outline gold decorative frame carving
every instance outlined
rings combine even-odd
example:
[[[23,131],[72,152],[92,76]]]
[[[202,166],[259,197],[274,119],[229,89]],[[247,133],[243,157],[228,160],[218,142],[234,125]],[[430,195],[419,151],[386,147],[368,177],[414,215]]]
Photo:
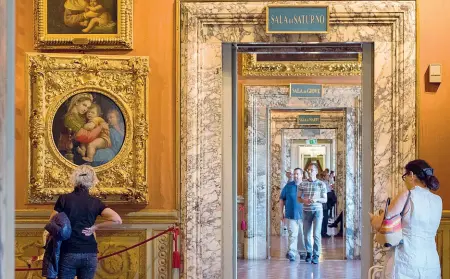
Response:
[[[52,127],[53,119],[58,108],[66,100],[77,93],[95,91],[113,100],[123,113],[125,124],[125,136],[123,144],[119,152],[113,159],[105,164],[95,168],[100,181],[98,185],[91,190],[92,194],[101,198],[110,203],[128,203],[147,204],[147,149],[148,127],[147,111],[149,66],[147,57],[111,56],[67,55],[27,53],[27,62],[28,78],[27,82],[28,96],[29,132],[30,140],[28,146],[28,168],[29,174],[28,203],[39,204],[54,202],[58,195],[70,192],[72,188],[67,179],[76,165],[65,158],[60,154],[53,140]]]
[[[165,234],[156,239],[153,246],[153,251],[152,260],[153,258],[152,267],[152,274],[151,278],[168,279],[172,278],[171,268],[172,264],[172,259],[170,251],[174,250],[173,249],[173,234]],[[162,232],[163,230],[154,229],[152,232],[152,236]]]
[[[241,70],[242,76],[269,77],[315,76],[360,76],[362,69],[362,60],[358,58],[358,61],[282,61],[278,62],[274,61],[268,62],[257,61],[257,54],[242,53],[242,65]]]
[[[43,50],[44,49],[84,49],[132,49],[133,45],[133,0],[117,0],[117,34],[49,34],[47,31],[47,0],[34,0],[34,45],[35,49]]]
[[[146,278],[147,267],[147,245],[142,245],[115,256],[103,260],[99,262],[96,274],[96,278],[100,279],[119,278],[129,279],[136,278]],[[144,241],[147,237],[147,233],[146,229],[128,230],[101,230],[97,232],[98,248],[100,252],[99,256],[105,255],[130,247],[135,244]]]
[[[147,245],[143,245],[118,255],[99,262],[96,274],[96,278],[102,279],[111,278],[147,278]],[[98,231],[96,236],[100,252],[100,256],[114,252],[131,246],[139,242],[144,241],[147,237],[147,229],[137,229],[133,230],[102,230]],[[34,256],[40,255],[44,252],[43,248],[43,228],[18,228],[15,232],[15,255],[18,266],[27,267],[27,260]],[[27,272],[20,272],[16,273],[16,278],[40,278],[40,271],[31,271]],[[42,263],[41,261],[34,262],[32,268],[40,267]],[[166,241],[165,247],[169,245],[170,238],[167,236],[162,239]],[[161,273],[169,274],[167,267]]]

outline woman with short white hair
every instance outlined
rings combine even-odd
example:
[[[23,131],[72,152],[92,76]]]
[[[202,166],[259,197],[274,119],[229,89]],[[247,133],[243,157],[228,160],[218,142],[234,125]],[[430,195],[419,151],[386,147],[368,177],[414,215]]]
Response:
[[[79,165],[73,172],[70,178],[71,183],[74,187],[73,192],[59,196],[50,219],[56,214],[64,212],[70,220],[72,231],[70,238],[61,244],[58,277],[58,279],[74,279],[75,275],[79,279],[93,279],[97,268],[97,243],[94,234],[96,230],[123,223],[120,217],[114,210],[109,208],[99,199],[90,195],[89,190],[96,185],[98,181],[94,168],[87,165]],[[95,225],[96,219],[100,215],[107,221]]]

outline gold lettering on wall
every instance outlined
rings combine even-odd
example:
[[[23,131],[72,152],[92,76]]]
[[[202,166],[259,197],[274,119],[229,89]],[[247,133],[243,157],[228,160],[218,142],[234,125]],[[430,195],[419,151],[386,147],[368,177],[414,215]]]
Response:
[[[324,15],[318,15],[320,14],[316,15],[295,15],[291,17],[280,15],[272,15],[270,18],[270,23],[273,24],[290,24],[307,25],[316,24],[318,23],[323,24],[327,21]]]
[[[293,93],[300,94],[320,94],[321,92],[321,90],[317,88],[309,88],[306,90],[302,88],[293,88],[292,91]]]

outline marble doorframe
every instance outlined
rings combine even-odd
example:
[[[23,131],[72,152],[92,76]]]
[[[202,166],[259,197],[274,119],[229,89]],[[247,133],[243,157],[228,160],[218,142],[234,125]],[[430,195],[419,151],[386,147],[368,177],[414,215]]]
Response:
[[[226,212],[222,212],[223,191],[229,191],[222,183],[223,145],[222,108],[222,44],[228,42],[244,43],[253,42],[279,43],[286,42],[372,42],[374,46],[374,68],[373,117],[374,121],[373,162],[373,209],[380,209],[387,197],[398,192],[402,168],[407,162],[415,157],[415,138],[416,34],[415,1],[319,1],[324,5],[330,5],[330,30],[328,34],[272,35],[265,33],[265,9],[267,2],[219,2],[182,2],[177,5],[180,25],[177,29],[179,80],[178,88],[180,107],[180,121],[179,126],[180,140],[181,221],[182,225],[184,274],[185,278],[220,278],[222,274],[223,251],[229,247],[223,247],[222,221]],[[377,262],[384,254],[375,246],[374,258]],[[316,1],[289,2],[293,5],[318,3]],[[217,170],[213,175],[211,169]]]
[[[14,278],[15,254],[14,245],[15,239],[14,235],[15,199],[15,112],[15,7],[15,0],[0,0],[0,279],[7,279]]]

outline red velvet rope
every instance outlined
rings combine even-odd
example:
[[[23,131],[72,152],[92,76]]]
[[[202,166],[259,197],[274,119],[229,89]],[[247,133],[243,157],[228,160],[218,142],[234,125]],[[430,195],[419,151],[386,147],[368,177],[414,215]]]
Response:
[[[178,231],[179,229],[174,227],[170,227],[164,231],[152,237],[145,240],[134,245],[121,250],[115,252],[104,256],[98,257],[98,261],[117,255],[137,247],[142,245],[169,232],[175,232],[175,234],[174,238],[176,239],[177,234],[178,236]],[[43,269],[41,268],[32,268],[20,267],[15,269],[16,272],[23,271],[38,271]]]

